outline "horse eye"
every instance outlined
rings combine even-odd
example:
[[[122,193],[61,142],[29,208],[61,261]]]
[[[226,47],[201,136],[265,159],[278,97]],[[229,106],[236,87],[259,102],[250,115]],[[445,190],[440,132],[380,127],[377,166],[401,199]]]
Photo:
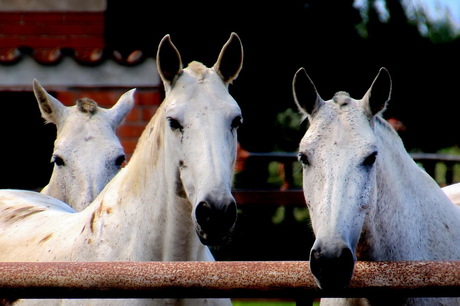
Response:
[[[242,125],[243,119],[241,116],[238,116],[234,118],[231,124],[232,129],[236,129]]]
[[[183,130],[183,126],[180,124],[178,120],[171,117],[166,118],[168,119],[170,127],[173,130],[178,130],[182,131]]]
[[[372,153],[367,157],[366,157],[363,163],[364,166],[371,166],[375,163],[377,155],[377,152],[376,151]]]
[[[298,159],[302,164],[306,166],[310,165],[307,155],[303,153],[299,153],[298,155]]]
[[[124,163],[126,158],[125,159],[125,155],[121,155],[115,160],[115,164],[117,167],[121,167],[123,163]]]
[[[61,157],[57,155],[53,155],[51,162],[55,164],[57,166],[65,166],[65,162],[64,161]]]

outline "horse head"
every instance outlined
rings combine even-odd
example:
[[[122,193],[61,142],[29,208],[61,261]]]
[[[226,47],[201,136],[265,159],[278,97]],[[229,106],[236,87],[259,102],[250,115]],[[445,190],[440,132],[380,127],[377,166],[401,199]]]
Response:
[[[391,79],[386,69],[382,68],[369,89],[362,99],[354,100],[347,92],[338,92],[330,101],[324,101],[318,93],[313,83],[302,67],[296,73],[293,80],[293,90],[295,101],[301,113],[308,118],[310,125],[300,143],[299,152],[299,160],[303,166],[303,189],[316,239],[310,253],[310,267],[318,285],[323,289],[331,290],[340,289],[348,285],[352,276],[356,259],[356,247],[361,236],[365,218],[370,206],[375,205],[377,196],[376,179],[376,170],[378,162],[379,144],[373,130],[374,120],[385,108],[391,92]]]
[[[160,43],[157,55],[157,67],[165,88],[166,95],[164,103],[163,116],[166,121],[165,130],[167,158],[171,160],[173,166],[169,171],[175,175],[176,195],[192,203],[191,216],[197,233],[202,243],[206,245],[219,244],[227,240],[235,225],[237,214],[237,207],[231,191],[237,144],[237,130],[242,122],[242,114],[239,106],[229,93],[228,86],[238,75],[242,67],[243,51],[240,39],[236,34],[232,33],[229,39],[223,47],[214,66],[209,68],[198,62],[191,62],[188,67],[183,68],[180,54],[167,34]]]
[[[75,106],[68,107],[52,96],[40,85],[38,81],[34,79],[33,88],[43,118],[48,122],[55,123],[57,130],[57,137],[55,141],[53,155],[51,160],[54,164],[53,172],[49,183],[42,192],[69,204],[76,210],[80,211],[93,201],[93,200],[120,169],[125,159],[125,154],[122,146],[116,134],[116,129],[131,110],[134,104],[134,90],[125,93],[111,109],[100,108],[95,101],[85,98],[78,100]]]

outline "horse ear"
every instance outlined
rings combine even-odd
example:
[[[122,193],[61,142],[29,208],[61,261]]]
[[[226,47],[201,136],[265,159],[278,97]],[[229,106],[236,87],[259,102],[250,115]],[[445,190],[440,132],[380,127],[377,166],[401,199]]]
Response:
[[[386,107],[387,103],[391,99],[392,83],[391,76],[386,68],[382,67],[373,82],[371,86],[362,99],[365,107],[369,115],[373,116],[384,111]]]
[[[131,89],[122,95],[114,106],[109,110],[112,117],[113,126],[116,128],[117,127],[121,124],[125,117],[129,114],[132,109],[134,105],[134,96],[136,89]]]
[[[294,100],[300,112],[306,117],[311,117],[314,113],[324,102],[318,93],[314,84],[306,72],[304,68],[301,68],[295,73],[292,84]]]
[[[51,122],[58,125],[60,121],[61,123],[67,112],[67,107],[65,106],[58,100],[49,94],[39,83],[35,78],[33,81],[33,90],[39,106],[40,111],[42,116],[47,122]]]
[[[165,84],[171,85],[177,75],[181,73],[182,69],[182,63],[180,53],[172,42],[169,34],[164,36],[159,45],[156,58],[157,69],[162,80]]]
[[[238,75],[242,68],[243,62],[243,49],[241,41],[238,35],[232,32],[228,40],[223,47],[213,68],[220,76],[226,83],[231,83]]]

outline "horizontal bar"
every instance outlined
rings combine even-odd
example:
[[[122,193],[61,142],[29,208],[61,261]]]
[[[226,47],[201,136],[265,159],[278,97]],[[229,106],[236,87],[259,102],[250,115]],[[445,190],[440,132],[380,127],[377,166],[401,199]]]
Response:
[[[0,298],[163,298],[176,297],[180,298],[217,297],[246,298],[284,298],[331,297],[342,296],[347,297],[387,295],[400,296],[460,296],[460,262],[357,262],[354,275],[349,288],[336,292],[326,292],[318,289],[309,268],[309,262],[301,261],[233,262],[83,262],[27,263],[0,263]]]
[[[302,190],[264,190],[260,189],[252,190],[247,190],[239,189],[233,191],[233,195],[238,205],[254,204],[273,205],[279,205],[284,206],[291,205],[303,207],[307,207],[306,206],[304,195]]]
[[[446,162],[460,162],[460,156],[458,155],[447,154],[429,153],[410,153],[410,155],[415,161],[419,161],[421,162],[425,161]]]

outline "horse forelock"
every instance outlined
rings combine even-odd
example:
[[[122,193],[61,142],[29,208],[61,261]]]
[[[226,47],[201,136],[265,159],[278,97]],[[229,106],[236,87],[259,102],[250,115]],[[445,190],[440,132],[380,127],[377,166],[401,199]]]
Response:
[[[355,100],[350,97],[349,93],[342,91],[336,93],[332,99],[332,103],[330,101],[326,101],[332,104],[328,105],[336,105],[341,108],[333,107],[331,108],[331,112],[328,113],[330,118],[337,116],[342,113],[340,110],[344,106],[353,105],[357,105]],[[371,125],[376,124],[389,132],[393,135],[398,136],[397,132],[394,129],[381,115],[382,114],[378,114],[374,116],[372,122],[371,120]],[[354,110],[362,111],[360,107],[359,107]],[[346,120],[350,120],[348,117]]]
[[[207,69],[208,69],[205,65],[197,61],[193,61],[188,64],[187,68],[195,74],[198,75],[202,75],[207,73]]]
[[[207,74],[208,70],[208,69],[205,65],[201,63],[196,61],[193,61],[189,63],[186,69],[188,69],[193,76],[194,76],[200,81],[204,80]]]
[[[332,100],[337,104],[340,106],[344,106],[349,104],[351,99],[349,93],[342,91],[338,91],[334,96]]]
[[[98,107],[97,103],[93,100],[85,97],[80,99],[76,101],[77,108],[80,112],[89,114],[90,115],[94,115],[97,111]]]

